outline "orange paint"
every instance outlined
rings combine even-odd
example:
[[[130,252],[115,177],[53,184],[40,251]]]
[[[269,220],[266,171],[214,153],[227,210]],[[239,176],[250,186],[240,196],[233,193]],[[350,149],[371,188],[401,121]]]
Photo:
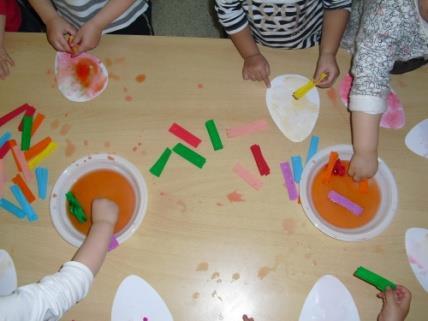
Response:
[[[333,104],[337,104],[338,98],[336,91],[333,86],[327,90],[327,94],[329,98]]]
[[[73,186],[71,190],[79,201],[88,217],[88,221],[81,225],[74,216],[68,213],[73,226],[80,232],[86,235],[90,229],[91,223],[91,203],[96,198],[107,198],[115,202],[119,208],[119,218],[114,230],[115,234],[121,232],[127,225],[134,214],[136,202],[136,197],[133,188],[126,178],[114,171],[110,170],[96,170],[81,177]]]
[[[133,99],[133,97],[129,95],[128,94],[125,98],[126,101],[131,102]]]
[[[245,200],[242,197],[242,195],[236,191],[234,191],[230,193],[227,196],[228,200],[231,202],[242,202]]]
[[[73,144],[70,140],[66,139],[66,145],[67,143],[65,150],[65,156],[68,157],[72,156],[76,150],[76,148],[75,144]]]
[[[367,193],[368,191],[368,180],[366,179],[359,182],[359,192],[362,193]]]
[[[15,184],[19,186],[25,197],[29,203],[31,203],[35,201],[35,197],[34,195],[29,188],[20,174],[17,174],[12,180]]]
[[[75,67],[75,71],[76,77],[79,81],[83,87],[89,87],[91,83],[91,81],[94,75],[98,74],[99,70],[98,69],[98,65],[90,59],[86,58],[82,58],[76,63]]]
[[[342,176],[332,176],[327,184],[324,181],[324,169],[321,169],[316,175],[311,190],[312,200],[317,211],[321,217],[334,226],[342,228],[357,228],[365,225],[372,220],[379,208],[381,200],[381,196],[379,188],[376,182],[372,179],[369,180],[367,193],[361,193],[359,190],[359,183],[353,181],[352,177],[348,175]],[[332,189],[360,206],[364,209],[362,216],[355,216],[346,209],[330,201],[327,195]],[[341,161],[348,171],[349,161]]]
[[[48,147],[48,146],[52,141],[51,137],[47,137],[45,138],[36,144],[32,146],[29,150],[25,151],[24,153],[26,160],[30,160],[32,159],[39,154]]]
[[[336,152],[331,152],[329,156],[329,161],[327,167],[324,171],[323,177],[323,181],[326,183],[328,183],[331,177],[333,169],[338,158],[338,153]]]
[[[146,77],[144,74],[140,74],[135,77],[137,78],[135,78],[138,83],[143,83],[145,81]]]
[[[13,158],[19,172],[22,172],[22,169],[19,161],[18,160],[15,150],[12,148],[16,146],[16,141],[14,140],[9,140],[8,143],[10,148],[12,152]]]
[[[33,136],[44,120],[45,118],[46,117],[42,114],[38,113],[35,117],[32,125],[31,132],[31,136]]]

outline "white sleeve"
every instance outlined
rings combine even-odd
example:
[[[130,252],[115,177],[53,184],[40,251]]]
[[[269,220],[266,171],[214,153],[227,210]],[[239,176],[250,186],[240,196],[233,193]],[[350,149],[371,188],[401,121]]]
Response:
[[[89,268],[80,262],[71,261],[64,264],[58,273],[45,277],[39,282],[21,287],[14,291],[11,295],[4,297],[0,297],[0,321],[58,321],[66,311],[85,297],[88,293],[94,277]]]

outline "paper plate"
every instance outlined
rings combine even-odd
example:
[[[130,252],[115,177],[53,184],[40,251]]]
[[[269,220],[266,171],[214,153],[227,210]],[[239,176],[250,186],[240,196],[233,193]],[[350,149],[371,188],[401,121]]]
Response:
[[[167,306],[164,301],[156,291],[143,279],[135,275],[130,275],[123,280],[116,293],[113,304],[111,317],[111,321],[122,321],[126,320],[135,321],[143,321],[145,317],[149,321],[173,321],[173,318]]]
[[[318,280],[311,290],[306,299],[299,318],[299,321],[360,321],[359,313],[351,294],[341,281],[330,275],[325,275]]]
[[[126,227],[119,233],[114,235],[120,245],[131,237],[139,227],[146,213],[148,202],[148,193],[145,181],[139,170],[131,163],[125,159],[116,155],[102,154],[95,154],[86,156],[72,163],[69,167],[65,169],[56,182],[52,190],[50,201],[50,209],[51,219],[56,229],[63,239],[78,248],[81,245],[85,237],[72,226],[67,213],[65,195],[77,181],[81,177],[94,170],[107,169],[115,171],[124,176],[129,181],[135,192],[136,200],[135,213]]]
[[[320,105],[320,100],[318,92],[315,87],[299,100],[295,100],[292,96],[293,92],[300,87],[306,84],[310,80],[300,75],[289,74],[276,77],[271,83],[271,87],[266,90],[266,103],[271,116],[273,120],[282,133],[293,142],[300,142],[309,136],[313,129],[318,118]]]
[[[425,158],[428,158],[428,119],[425,119],[412,128],[406,136],[405,141],[406,146],[414,153]]]
[[[319,215],[311,199],[311,188],[315,177],[319,170],[328,162],[330,151],[337,151],[341,160],[350,160],[353,153],[352,145],[335,145],[322,150],[313,156],[309,162],[305,167],[302,174],[300,186],[300,197],[302,205],[306,215],[313,224],[322,232],[336,239],[346,241],[364,241],[375,237],[382,233],[391,223],[395,215],[398,204],[398,192],[395,180],[393,175],[386,164],[380,159],[378,160],[379,164],[378,170],[376,174],[373,178],[377,183],[379,187],[381,195],[381,203],[379,207],[378,212],[372,220],[365,225],[358,228],[350,229],[339,228],[329,223]]]
[[[405,245],[409,263],[417,279],[426,292],[428,292],[428,229],[420,228],[411,228],[406,231],[405,238]]]
[[[6,296],[12,293],[17,287],[17,277],[15,267],[12,259],[7,251],[0,249],[0,296]]]
[[[70,54],[62,52],[57,52],[55,63],[55,72],[58,89],[68,100],[76,102],[83,102],[91,100],[98,96],[107,88],[108,82],[108,71],[99,58],[87,53],[83,53],[76,57],[72,58]],[[78,73],[85,76],[84,81],[79,80]],[[86,74],[91,74],[86,78]]]

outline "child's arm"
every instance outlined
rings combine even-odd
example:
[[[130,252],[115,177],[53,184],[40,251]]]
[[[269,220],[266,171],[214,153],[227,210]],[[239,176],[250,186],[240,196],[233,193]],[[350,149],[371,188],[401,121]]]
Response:
[[[93,49],[98,46],[103,30],[109,26],[113,21],[124,13],[134,2],[134,0],[110,0],[103,9],[98,12],[92,19],[87,22],[79,29],[74,38],[72,42],[72,46],[76,46],[76,54],[77,54]]]
[[[14,62],[7,52],[4,45],[4,38],[5,28],[6,18],[4,15],[0,15],[0,79],[5,79],[9,74],[9,66],[15,66]]]
[[[65,36],[67,34],[74,35],[76,31],[75,27],[70,24],[61,17],[56,11],[50,0],[28,0],[34,9],[38,14],[46,26],[47,30],[47,37],[49,42],[53,48],[59,51],[68,52],[72,52],[70,47]]]
[[[340,72],[336,60],[336,55],[344,32],[346,27],[349,16],[348,10],[344,9],[327,9],[324,13],[322,36],[319,48],[319,55],[315,72],[314,79],[319,79],[320,74],[324,72],[329,76],[319,83],[318,86],[322,88],[330,87],[334,83]]]
[[[406,288],[404,286],[398,285],[396,290],[389,289],[383,293],[384,292],[379,293],[377,296],[383,300],[383,305],[381,310],[378,316],[378,321],[404,321],[408,313],[410,308],[411,298],[411,292]]]

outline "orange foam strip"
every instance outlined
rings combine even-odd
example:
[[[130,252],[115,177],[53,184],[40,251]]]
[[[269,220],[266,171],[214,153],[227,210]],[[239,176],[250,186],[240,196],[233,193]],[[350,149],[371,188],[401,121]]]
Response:
[[[333,152],[330,153],[329,157],[329,161],[326,169],[324,172],[323,182],[325,183],[329,182],[330,178],[331,178],[332,172],[336,162],[338,159],[338,153],[333,151]]]
[[[8,142],[10,142],[12,151],[18,170],[22,172],[24,177],[26,181],[31,181],[33,177],[32,172],[31,172],[27,162],[24,154],[16,145],[16,141],[12,140]]]
[[[33,193],[31,191],[28,186],[23,179],[20,174],[17,174],[12,180],[15,184],[19,186],[25,197],[29,203],[31,203],[35,201],[35,197]]]
[[[32,159],[38,155],[44,150],[46,149],[51,142],[53,140],[49,137],[47,137],[45,138],[36,144],[32,146],[29,150],[25,151],[25,157],[27,161]]]
[[[33,121],[31,135],[32,137],[44,120],[45,118],[46,117],[42,114],[38,113],[35,117]]]
[[[359,182],[359,192],[362,193],[368,193],[368,180],[366,179]]]

